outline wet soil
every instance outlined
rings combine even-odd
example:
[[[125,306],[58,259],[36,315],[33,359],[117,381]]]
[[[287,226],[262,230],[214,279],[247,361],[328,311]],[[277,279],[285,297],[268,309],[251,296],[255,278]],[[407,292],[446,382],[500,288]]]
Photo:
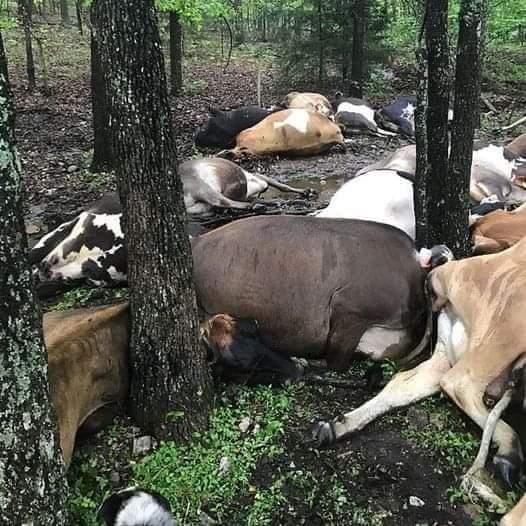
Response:
[[[329,418],[358,406],[372,395],[363,388],[344,389],[327,386],[305,386],[295,412],[290,417],[284,441],[284,454],[259,466],[253,482],[262,487],[281,473],[300,470],[311,474],[313,483],[301,488],[292,483],[286,484],[287,507],[274,524],[374,524],[367,517],[374,515],[381,524],[404,525],[459,525],[472,523],[463,509],[448,502],[447,489],[458,484],[459,473],[452,473],[440,463],[435,454],[411,442],[399,432],[407,424],[404,419],[382,419],[348,441],[331,448],[319,450],[310,441],[309,431],[314,420]],[[76,214],[114,186],[112,177],[93,179],[86,170],[92,141],[88,64],[74,78],[63,75],[52,77],[52,96],[26,93],[22,65],[11,64],[10,76],[17,102],[17,136],[24,172],[27,195],[27,225],[34,239]],[[327,202],[342,182],[360,168],[408,142],[401,138],[356,137],[345,147],[338,147],[323,155],[302,159],[280,158],[243,161],[245,167],[300,187],[314,189],[318,195],[315,199],[299,198],[270,190],[264,198],[273,214],[288,211],[303,213],[314,210]],[[220,65],[193,65],[188,72],[189,85],[200,79],[206,86],[203,90],[172,99],[177,131],[179,157],[181,161],[196,155],[192,139],[197,126],[207,118],[207,108],[211,103],[227,108],[255,102],[255,66],[251,63],[235,62],[224,75]],[[277,102],[290,89],[277,87],[277,73],[271,70],[263,78],[265,103]],[[344,488],[343,510],[335,515],[333,501],[335,484]],[[118,485],[125,481],[129,463],[116,461],[115,470],[121,473]],[[364,383],[358,373],[352,372],[342,376],[358,385]],[[411,496],[421,498],[422,506],[410,505]],[[95,293],[94,300],[108,297],[103,293]],[[98,446],[96,438],[91,440],[92,447]],[[224,222],[232,219],[226,212]]]

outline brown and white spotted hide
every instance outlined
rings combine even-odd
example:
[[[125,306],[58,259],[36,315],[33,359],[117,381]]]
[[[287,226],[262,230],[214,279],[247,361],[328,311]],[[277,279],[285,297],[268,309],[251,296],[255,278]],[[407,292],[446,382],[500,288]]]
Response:
[[[70,463],[77,433],[80,428],[95,432],[113,416],[116,408],[128,396],[128,303],[117,305],[67,311],[45,313],[43,319],[44,339],[48,354],[48,370],[51,399],[58,417],[61,447],[66,465]]]
[[[332,107],[328,99],[324,96],[318,93],[304,92],[303,93],[297,92],[291,92],[284,97],[283,106],[290,109],[305,109],[309,111],[318,113],[326,117],[330,117],[333,113]]]
[[[314,155],[325,151],[335,144],[341,144],[345,141],[338,125],[319,113],[314,113],[304,109],[290,109],[273,113],[255,126],[241,132],[236,139],[236,148],[231,152],[235,155],[246,153],[253,155],[259,155],[285,153],[292,155]]]

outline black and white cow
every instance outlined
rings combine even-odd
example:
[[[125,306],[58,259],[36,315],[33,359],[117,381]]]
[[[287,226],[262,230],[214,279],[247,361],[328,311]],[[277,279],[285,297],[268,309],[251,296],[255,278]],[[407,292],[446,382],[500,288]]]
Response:
[[[392,131],[402,133],[408,136],[413,137],[415,133],[414,114],[416,106],[416,96],[401,96],[393,102],[382,108],[377,112],[376,118],[379,125]]]
[[[261,108],[256,106],[243,106],[239,108],[231,110],[220,110],[212,107],[209,109],[210,117],[208,121],[199,128],[195,136],[195,145],[202,147],[206,147],[231,148],[235,146],[235,138],[240,132],[257,124],[275,110]]]
[[[333,103],[335,111],[335,121],[345,127],[345,132],[349,134],[360,132],[369,132],[382,135],[393,135],[393,133],[379,129],[375,119],[375,111],[365,100],[356,98],[346,98],[337,93]]]

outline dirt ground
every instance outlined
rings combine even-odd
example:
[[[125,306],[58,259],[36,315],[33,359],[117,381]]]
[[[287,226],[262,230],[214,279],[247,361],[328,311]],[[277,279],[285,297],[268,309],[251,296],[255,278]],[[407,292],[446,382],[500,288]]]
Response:
[[[358,386],[349,388],[307,384],[301,388],[295,413],[290,415],[283,441],[285,453],[258,466],[253,482],[262,485],[274,475],[298,467],[311,474],[314,481],[308,499],[305,490],[290,483],[284,490],[289,504],[274,524],[309,524],[461,525],[472,523],[477,507],[452,502],[451,489],[457,488],[462,469],[453,469],[437,450],[415,440],[419,432],[432,426],[436,408],[423,405],[380,420],[350,440],[328,449],[318,449],[310,442],[310,429],[313,421],[330,417],[358,406],[372,395],[363,386],[362,372],[353,370],[338,377]],[[114,186],[112,176],[94,176],[87,171],[92,138],[88,67],[81,68],[77,76],[58,75],[52,80],[52,97],[26,93],[22,66],[14,62],[10,72],[17,103],[17,137],[24,170],[27,195],[27,228],[33,240],[74,215]],[[360,168],[408,142],[400,138],[356,137],[352,143],[323,155],[304,159],[277,158],[246,162],[244,166],[298,186],[315,189],[317,196],[307,200],[270,191],[264,198],[273,210],[302,212],[316,209],[325,203],[346,178]],[[196,127],[206,119],[208,105],[231,107],[255,102],[254,63],[235,61],[224,75],[220,66],[193,64],[187,72],[190,85],[196,79],[204,80],[205,89],[172,100],[177,129],[179,157],[181,161],[199,154],[193,146],[192,138]],[[278,84],[278,72],[270,71],[264,77],[265,103],[276,102],[288,90]],[[449,404],[446,410],[451,413],[460,437],[471,428]],[[337,514],[327,502],[335,500],[334,487],[343,488],[342,509]],[[509,106],[510,102],[505,95],[495,103]],[[415,430],[412,437],[401,432],[410,428]],[[491,524],[493,519],[487,518],[478,524]],[[90,443],[96,448],[96,438]]]

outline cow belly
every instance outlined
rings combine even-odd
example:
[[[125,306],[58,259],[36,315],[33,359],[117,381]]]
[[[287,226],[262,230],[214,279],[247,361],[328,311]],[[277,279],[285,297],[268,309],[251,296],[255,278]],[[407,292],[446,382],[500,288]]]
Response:
[[[388,358],[396,358],[405,352],[411,340],[410,335],[406,329],[393,329],[381,327],[373,327],[365,331],[358,344],[357,351],[367,356],[372,359],[377,361]]]
[[[450,363],[452,365],[456,364],[464,353],[467,347],[468,338],[465,326],[461,319],[449,308],[445,308],[439,313],[437,325],[438,340],[444,347]]]

